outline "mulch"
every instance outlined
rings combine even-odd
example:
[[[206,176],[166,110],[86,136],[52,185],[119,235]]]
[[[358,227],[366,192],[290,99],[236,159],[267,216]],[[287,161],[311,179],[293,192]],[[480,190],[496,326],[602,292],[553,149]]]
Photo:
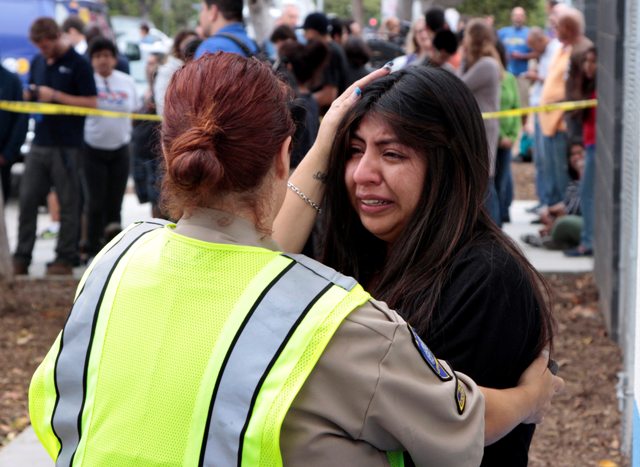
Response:
[[[554,400],[553,409],[537,429],[530,451],[530,466],[572,466],[627,467],[630,461],[620,453],[620,428],[621,418],[616,397],[617,372],[621,370],[622,357],[618,346],[609,338],[602,315],[598,312],[597,291],[592,274],[555,274],[546,276],[555,295],[554,312],[557,322],[554,357],[559,364],[559,374],[566,380],[566,390]],[[50,347],[63,324],[71,305],[77,282],[72,280],[19,280],[10,287],[0,285],[0,446],[9,442],[28,425],[27,392],[31,375]],[[533,199],[533,164],[513,164],[516,199]]]

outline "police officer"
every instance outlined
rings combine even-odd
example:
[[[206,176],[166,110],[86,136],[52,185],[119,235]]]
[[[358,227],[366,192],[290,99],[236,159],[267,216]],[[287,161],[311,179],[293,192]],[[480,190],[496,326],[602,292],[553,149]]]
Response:
[[[269,236],[275,215],[285,197],[293,123],[287,106],[288,92],[265,63],[221,52],[190,63],[177,72],[166,94],[162,139],[166,168],[163,190],[167,207],[178,224],[140,223],[130,226],[98,255],[85,274],[65,328],[34,376],[30,390],[30,415],[36,433],[58,465],[260,465],[403,465],[403,450],[419,465],[455,466],[478,465],[485,445],[521,421],[538,422],[555,388],[541,361],[523,380],[523,385],[496,399],[494,391],[487,392],[486,433],[484,397],[472,380],[438,360],[397,314],[371,298],[355,281],[305,257],[281,254]],[[358,82],[362,87],[382,71]],[[515,405],[511,393],[524,400]]]

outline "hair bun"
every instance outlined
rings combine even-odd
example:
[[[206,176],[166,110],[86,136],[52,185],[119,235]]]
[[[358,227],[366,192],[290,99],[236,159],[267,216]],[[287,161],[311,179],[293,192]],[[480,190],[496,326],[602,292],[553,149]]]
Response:
[[[169,150],[171,163],[167,170],[175,182],[184,189],[188,190],[196,188],[204,183],[211,187],[217,186],[224,174],[224,168],[216,153],[215,147],[216,131],[217,127],[213,124],[191,128],[174,140]]]

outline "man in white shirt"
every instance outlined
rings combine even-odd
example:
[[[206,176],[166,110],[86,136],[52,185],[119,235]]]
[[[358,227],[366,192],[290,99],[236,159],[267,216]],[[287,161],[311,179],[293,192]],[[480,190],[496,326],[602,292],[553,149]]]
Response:
[[[84,139],[85,145],[82,176],[85,192],[85,213],[87,220],[87,239],[84,251],[90,259],[103,247],[106,226],[121,225],[121,207],[129,173],[129,144],[131,140],[132,126],[130,118],[117,118],[90,116],[85,120]],[[89,54],[94,71],[94,76],[98,93],[98,109],[123,112],[133,112],[137,101],[135,83],[132,77],[115,69],[117,49],[113,42],[103,37],[96,37],[89,46]]]

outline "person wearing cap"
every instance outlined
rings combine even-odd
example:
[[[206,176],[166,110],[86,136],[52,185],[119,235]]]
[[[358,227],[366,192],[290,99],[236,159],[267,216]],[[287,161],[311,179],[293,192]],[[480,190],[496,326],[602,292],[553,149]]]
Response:
[[[325,66],[320,83],[312,89],[313,95],[318,103],[323,115],[333,101],[343,92],[350,83],[348,81],[348,68],[346,56],[342,48],[337,44],[331,40],[329,32],[329,21],[326,15],[319,12],[308,14],[302,27],[307,41],[317,40],[326,44],[329,49],[329,58]]]
[[[194,54],[196,59],[207,53],[224,52],[234,53],[248,57],[258,53],[258,46],[248,35],[242,23],[243,0],[202,0],[201,5],[199,24],[207,38],[202,42]]]

